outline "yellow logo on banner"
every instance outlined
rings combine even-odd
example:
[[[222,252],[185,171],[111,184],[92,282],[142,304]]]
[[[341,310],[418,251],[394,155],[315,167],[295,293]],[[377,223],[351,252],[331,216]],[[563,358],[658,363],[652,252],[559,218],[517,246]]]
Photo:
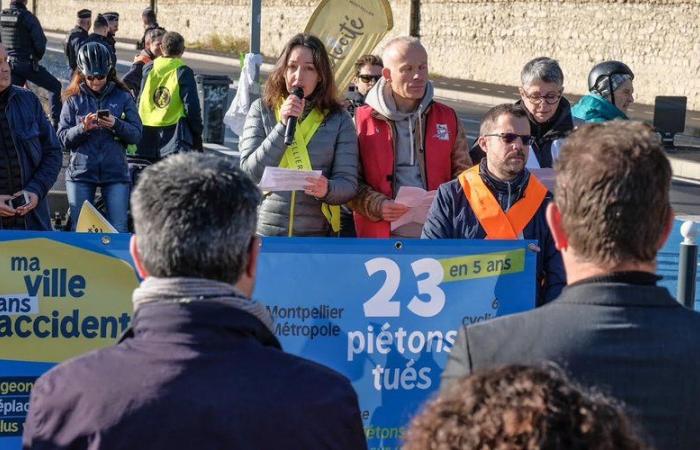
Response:
[[[107,220],[91,203],[86,200],[82,205],[76,226],[76,232],[108,233],[117,233],[117,231]]]
[[[365,54],[371,53],[387,32],[393,28],[393,17],[388,0],[323,0],[314,12],[306,27],[305,32],[315,35],[326,45],[334,73],[335,80],[340,93],[344,93],[354,76],[354,64],[359,57]]]
[[[126,261],[44,238],[0,242],[0,343],[0,359],[39,362],[59,362],[90,350],[112,344],[130,324],[132,307],[131,298],[132,292],[139,284],[134,270]]]

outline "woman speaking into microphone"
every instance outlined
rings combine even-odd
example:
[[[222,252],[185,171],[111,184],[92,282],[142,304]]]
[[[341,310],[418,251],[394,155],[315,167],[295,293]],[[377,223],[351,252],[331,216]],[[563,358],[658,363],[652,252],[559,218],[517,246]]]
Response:
[[[358,149],[354,124],[337,99],[337,90],[327,53],[322,42],[317,37],[307,34],[296,34],[286,45],[265,85],[263,97],[252,104],[246,119],[240,145],[242,170],[259,184],[266,166],[303,170],[320,170],[322,174],[317,177],[308,177],[303,191],[266,193],[259,212],[257,233],[264,236],[333,236],[338,234],[340,226],[340,205],[350,200],[357,192]],[[285,131],[288,135],[289,145],[285,144]]]

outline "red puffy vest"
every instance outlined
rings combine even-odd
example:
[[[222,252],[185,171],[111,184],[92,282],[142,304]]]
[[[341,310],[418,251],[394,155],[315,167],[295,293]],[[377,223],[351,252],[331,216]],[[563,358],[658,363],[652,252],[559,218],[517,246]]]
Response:
[[[393,199],[396,194],[393,189],[393,178],[395,170],[395,144],[391,122],[372,116],[373,109],[366,105],[356,110],[355,116],[360,158],[365,182],[375,190]],[[425,122],[424,144],[425,154],[419,154],[417,158],[424,158],[427,190],[436,190],[440,184],[452,180],[452,152],[458,132],[457,116],[454,110],[440,103],[434,102],[429,108]],[[355,212],[354,217],[357,237],[390,238],[390,223],[382,220],[375,222]]]

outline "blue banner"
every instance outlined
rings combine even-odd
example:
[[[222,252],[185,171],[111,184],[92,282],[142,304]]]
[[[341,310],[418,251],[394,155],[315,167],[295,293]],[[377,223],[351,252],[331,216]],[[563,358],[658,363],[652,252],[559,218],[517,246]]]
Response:
[[[419,406],[438,389],[440,375],[461,324],[469,324],[534,307],[536,254],[529,249],[529,241],[450,241],[264,238],[255,296],[267,305],[275,320],[275,330],[286,351],[317,361],[347,375],[357,392],[370,448],[398,448],[406,425]],[[0,232],[0,419],[0,449],[18,449],[33,380],[56,363],[89,350],[114,343],[118,335],[130,324],[131,292],[139,284],[128,251],[128,235],[10,232]]]

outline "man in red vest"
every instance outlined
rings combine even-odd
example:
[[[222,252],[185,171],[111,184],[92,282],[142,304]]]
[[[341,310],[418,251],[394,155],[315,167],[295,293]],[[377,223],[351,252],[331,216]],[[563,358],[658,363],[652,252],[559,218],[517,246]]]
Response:
[[[495,107],[488,111],[482,121],[478,143],[487,156],[477,165],[461,173],[457,179],[444,184],[439,189],[423,228],[422,237],[430,239],[449,238],[488,239],[533,239],[538,241],[537,270],[537,305],[556,299],[566,282],[566,278],[561,256],[555,246],[545,218],[546,207],[551,200],[551,195],[543,184],[525,168],[532,140],[530,125],[525,111],[520,105],[504,104]]]
[[[421,225],[415,222],[403,225],[392,232],[390,222],[397,220],[407,211],[407,207],[394,201],[400,187],[411,186],[434,191],[441,184],[451,180],[471,165],[465,133],[454,110],[433,100],[433,88],[428,79],[428,54],[417,38],[400,36],[390,41],[384,49],[382,77],[368,93],[363,107],[358,108],[355,114],[361,166],[360,190],[350,205],[354,211],[357,237],[420,237]]]

